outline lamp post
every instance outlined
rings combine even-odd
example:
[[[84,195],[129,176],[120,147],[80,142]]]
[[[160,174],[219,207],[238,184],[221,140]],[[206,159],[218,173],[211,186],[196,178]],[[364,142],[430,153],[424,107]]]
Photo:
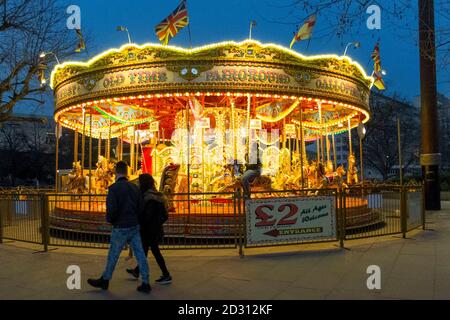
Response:
[[[439,168],[441,155],[439,151],[438,115],[436,87],[436,48],[435,41],[434,0],[418,0],[419,17],[419,40],[420,62],[421,111],[420,114],[421,120],[422,152],[420,161],[423,175],[425,194],[425,210],[441,210]]]
[[[119,26],[115,29],[118,31],[127,32],[129,44],[131,44],[132,43],[130,34],[128,29],[126,28],[128,27],[123,26]]]
[[[360,42],[356,41],[355,42],[351,42],[346,45],[344,53],[343,57],[344,56],[346,56],[348,48],[352,45],[355,47],[353,48],[359,48],[360,46]]]
[[[41,87],[44,87],[46,85],[47,81],[45,77],[45,70],[47,69],[46,58],[48,55],[52,55],[56,60],[59,65],[60,63],[60,62],[56,54],[52,52],[41,52],[39,56],[38,70],[39,74],[39,78],[41,85]]]
[[[56,54],[52,52],[42,52],[39,57],[42,59],[46,58],[48,55],[52,55],[54,57],[58,64],[60,64],[60,62]]]

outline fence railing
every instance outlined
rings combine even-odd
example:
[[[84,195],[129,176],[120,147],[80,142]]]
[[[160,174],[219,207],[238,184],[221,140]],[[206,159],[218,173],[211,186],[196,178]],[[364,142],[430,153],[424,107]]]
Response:
[[[239,192],[228,193],[176,194],[170,199],[170,208],[169,219],[164,226],[165,235],[161,242],[163,249],[208,248],[238,248],[242,255],[244,248],[324,242],[335,242],[342,247],[347,240],[396,234],[401,234],[405,237],[407,232],[419,227],[425,227],[425,215],[422,186],[365,186],[340,189],[314,189],[252,192],[249,198],[244,198]],[[95,248],[108,248],[111,226],[105,221],[106,195],[87,195],[57,194],[49,192],[20,193],[16,191],[0,192],[0,243],[5,239],[42,244],[45,251],[50,246],[61,246]],[[268,202],[275,201],[286,203],[303,200],[316,201],[331,200],[332,226],[327,236],[313,237],[282,237],[277,234],[281,218],[289,213],[292,221],[297,220],[285,208],[279,212],[280,218],[275,227],[264,231],[272,232],[270,240],[259,242],[250,241],[248,237],[254,230],[251,225],[255,220],[250,219],[255,213],[249,210],[251,202]],[[284,225],[280,232],[285,234],[303,232],[302,228],[289,231],[289,225]],[[301,212],[294,212],[301,219]]]

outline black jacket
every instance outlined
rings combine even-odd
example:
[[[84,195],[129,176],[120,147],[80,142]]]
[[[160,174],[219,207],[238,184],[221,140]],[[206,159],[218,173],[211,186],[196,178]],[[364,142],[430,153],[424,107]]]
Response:
[[[107,207],[106,218],[107,222],[111,223],[115,228],[130,228],[139,225],[139,214],[142,209],[142,197],[139,188],[135,185],[129,182],[127,178],[124,177],[119,179],[108,188],[108,193],[106,203]]]
[[[163,194],[159,192],[151,190],[149,190],[143,194],[143,209],[140,215],[139,221],[141,228],[141,236],[146,240],[160,241],[164,234],[163,231],[163,224],[165,221],[165,217],[167,217],[167,203],[165,198]]]

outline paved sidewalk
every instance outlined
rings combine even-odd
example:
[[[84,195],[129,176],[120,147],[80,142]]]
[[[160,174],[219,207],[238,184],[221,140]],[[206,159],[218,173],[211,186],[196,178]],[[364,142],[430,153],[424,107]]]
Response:
[[[91,289],[86,282],[87,278],[100,276],[106,257],[106,250],[66,249],[62,248],[46,253],[37,253],[22,244],[8,242],[0,246],[0,299],[192,299],[405,299],[450,299],[450,202],[445,202],[443,211],[428,215],[427,230],[409,233],[409,240],[396,236],[349,241],[345,245],[351,250],[341,249],[329,244],[310,246],[292,246],[284,248],[246,250],[246,257],[241,259],[235,250],[208,250],[164,251],[168,266],[175,280],[171,286],[153,286],[153,292],[147,296],[136,292],[137,281],[129,278],[124,269],[133,265],[134,261],[125,261],[125,254],[119,262],[108,292]],[[79,265],[82,271],[82,290],[69,291],[66,286],[66,268],[70,265]],[[368,265],[378,265],[381,269],[382,290],[369,291],[366,286]],[[161,274],[154,260],[150,257],[151,277],[154,281]],[[286,252],[261,254],[261,252],[281,249]]]

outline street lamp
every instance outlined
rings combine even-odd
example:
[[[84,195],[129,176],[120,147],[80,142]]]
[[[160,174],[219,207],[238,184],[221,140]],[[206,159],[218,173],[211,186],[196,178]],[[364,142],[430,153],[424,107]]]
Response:
[[[60,63],[60,62],[56,54],[52,52],[42,52],[39,57],[42,59],[46,58],[49,55],[53,55],[51,56],[55,57],[56,60],[59,65]]]
[[[359,48],[360,46],[360,42],[356,41],[355,42],[351,42],[346,45],[344,53],[344,56],[346,56],[348,48],[349,48],[349,46],[353,45],[355,49],[356,48]]]
[[[127,32],[128,38],[130,44],[132,43],[130,34],[128,29],[126,28],[128,27],[123,26],[119,26],[115,29],[118,31]]]

